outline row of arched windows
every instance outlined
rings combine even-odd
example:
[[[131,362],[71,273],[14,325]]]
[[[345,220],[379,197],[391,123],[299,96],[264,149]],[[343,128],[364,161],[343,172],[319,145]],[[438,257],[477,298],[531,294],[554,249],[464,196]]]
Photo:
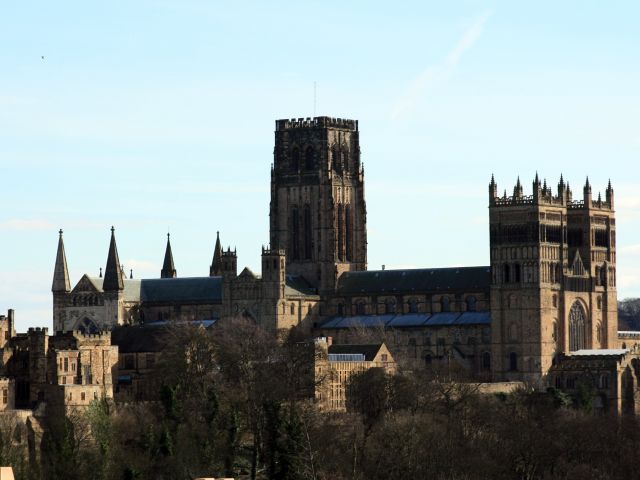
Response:
[[[302,147],[294,146],[291,151],[289,167],[292,173],[308,172],[312,172],[317,169],[316,152],[312,146]],[[351,154],[346,144],[341,146],[335,145],[331,149],[331,161],[332,169],[335,173],[340,175],[351,170],[350,163]]]
[[[315,170],[316,167],[315,154],[313,147],[309,146],[304,150],[304,156],[305,157],[301,158],[301,150],[297,147],[293,147],[291,154],[291,172],[300,172],[301,170],[310,172]]]
[[[384,305],[384,314],[394,314],[398,313],[397,302],[396,298],[387,298],[382,305]],[[407,308],[406,313],[419,313],[419,306],[421,302],[415,298],[411,298],[406,301]],[[475,296],[469,296],[464,300],[466,308],[464,311],[476,312],[477,308],[477,300]],[[440,312],[451,312],[451,300],[448,296],[444,296],[439,299]],[[365,315],[367,302],[360,300],[356,302],[355,307],[356,314],[361,315]],[[345,315],[345,306],[343,303],[339,303],[337,309],[340,316]],[[380,313],[375,310],[374,314]],[[400,312],[404,313],[405,309]]]
[[[103,305],[104,302],[100,295],[96,294],[90,295],[74,295],[72,298],[72,302],[73,306],[94,306]]]
[[[312,258],[313,239],[312,237],[313,233],[312,226],[311,208],[309,204],[305,204],[301,210],[296,205],[291,209],[290,226],[291,231],[290,240],[290,248],[289,250],[292,260],[308,260]]]

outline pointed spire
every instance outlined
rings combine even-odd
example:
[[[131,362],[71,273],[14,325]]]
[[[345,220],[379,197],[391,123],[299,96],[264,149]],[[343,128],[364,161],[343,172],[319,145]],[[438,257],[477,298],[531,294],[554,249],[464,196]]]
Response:
[[[514,195],[513,193],[514,198],[521,198],[523,194],[523,189],[520,180],[519,176],[518,176],[516,185],[514,188]]]
[[[491,206],[495,203],[495,199],[497,196],[497,185],[493,174],[492,172],[491,179],[489,186],[489,200]]]
[[[536,170],[536,173],[534,181],[534,185],[538,185],[540,184],[538,172]]]
[[[611,180],[609,179],[607,188],[605,194],[606,201],[609,205],[609,208],[613,209],[614,207],[614,191],[611,184]]]
[[[586,177],[586,181],[584,189],[585,193],[587,192],[591,193],[591,187],[588,176]]]
[[[99,272],[99,278],[103,278],[103,271],[102,267],[100,267]]]
[[[161,271],[161,278],[173,278],[177,277],[177,273],[175,267],[172,252],[170,241],[170,235],[171,234],[167,233],[167,242],[165,254],[164,258],[163,267]]]
[[[559,183],[560,186],[564,186],[565,185],[564,182],[563,175],[561,172],[561,175]]]
[[[128,278],[133,279],[133,272],[131,268],[130,271],[130,277]]]
[[[103,288],[104,291],[110,291],[123,290],[124,286],[123,275],[118,255],[115,237],[115,230],[113,226],[111,228],[111,237],[107,261],[104,275]]]
[[[68,292],[71,290],[67,265],[66,257],[63,240],[63,230],[59,229],[59,238],[52,286],[52,292]]]
[[[217,231],[217,237],[215,246],[214,250],[214,254],[211,267],[210,268],[210,276],[217,276],[221,275],[222,267],[222,257],[223,251],[221,245],[219,234],[219,231]]]

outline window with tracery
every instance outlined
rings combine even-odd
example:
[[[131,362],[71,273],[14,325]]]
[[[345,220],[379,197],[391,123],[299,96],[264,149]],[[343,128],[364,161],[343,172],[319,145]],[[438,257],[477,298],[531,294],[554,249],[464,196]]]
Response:
[[[569,313],[569,343],[570,351],[574,351],[584,349],[586,343],[585,339],[586,335],[585,335],[587,320],[585,311],[580,302],[575,302],[572,306]]]

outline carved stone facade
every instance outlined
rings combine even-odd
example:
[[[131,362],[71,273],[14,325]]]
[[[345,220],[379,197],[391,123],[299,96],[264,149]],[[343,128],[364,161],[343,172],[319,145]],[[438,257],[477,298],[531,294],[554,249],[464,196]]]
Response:
[[[208,277],[179,278],[168,237],[160,279],[127,279],[119,262],[113,228],[104,278],[83,277],[72,290],[69,282],[61,231],[53,283],[55,331],[98,331],[125,324],[164,321],[210,320],[243,315],[277,334],[298,325],[309,333],[330,335],[340,342],[354,342],[368,336],[373,341],[385,342],[397,362],[413,366],[456,361],[483,380],[490,376],[497,381],[524,381],[543,386],[550,368],[561,354],[586,349],[618,348],[617,330],[616,269],[614,197],[610,184],[604,198],[593,199],[588,179],[581,200],[574,202],[570,188],[561,177],[556,194],[535,176],[532,195],[525,196],[519,179],[511,196],[499,196],[493,177],[489,186],[490,266],[367,271],[366,209],[358,121],[321,117],[276,121],[274,159],[271,173],[270,246],[261,251],[261,276],[246,268],[238,274],[236,250],[223,249],[218,234]]]
[[[537,383],[542,382],[558,354],[586,349],[602,349],[617,348],[617,313],[614,196],[610,183],[606,191],[606,199],[593,200],[591,186],[587,180],[582,201],[574,201],[569,187],[561,177],[556,195],[535,176],[532,196],[524,196],[519,179],[511,196],[498,197],[496,184],[493,178],[489,187],[491,260],[492,281],[491,292],[493,372],[496,380],[521,380]]]

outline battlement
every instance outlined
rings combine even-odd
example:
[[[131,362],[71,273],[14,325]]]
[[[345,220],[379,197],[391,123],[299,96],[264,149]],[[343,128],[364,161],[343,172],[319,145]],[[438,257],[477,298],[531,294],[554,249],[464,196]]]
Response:
[[[229,245],[227,251],[222,250],[222,257],[237,257],[237,252],[235,248],[234,249],[232,252]]]
[[[346,129],[354,131],[358,131],[358,121],[347,119],[321,116],[319,117],[296,118],[276,120],[276,131],[280,131],[292,129],[309,128],[337,128]]]
[[[31,335],[48,335],[48,327],[29,327],[28,330],[28,334]]]
[[[74,337],[80,340],[108,340],[110,343],[111,336],[111,332],[107,331],[98,333],[85,333],[79,330],[74,330],[72,333]]]
[[[572,192],[568,183],[565,184],[562,175],[557,187],[557,194],[553,193],[551,188],[547,186],[547,181],[541,182],[536,174],[532,187],[532,195],[525,195],[519,177],[513,189],[513,195],[507,195],[506,188],[502,196],[498,195],[497,184],[492,176],[489,186],[489,198],[491,207],[514,207],[530,205],[553,206],[563,207],[572,210],[588,209],[613,210],[613,204],[614,193],[610,181],[605,191],[605,200],[599,192],[597,199],[593,200],[591,186],[587,177],[583,192],[583,198],[579,200],[574,200]]]
[[[273,255],[284,256],[286,252],[285,253],[285,249],[273,249],[269,247],[266,247],[262,246],[262,255],[265,256]]]

